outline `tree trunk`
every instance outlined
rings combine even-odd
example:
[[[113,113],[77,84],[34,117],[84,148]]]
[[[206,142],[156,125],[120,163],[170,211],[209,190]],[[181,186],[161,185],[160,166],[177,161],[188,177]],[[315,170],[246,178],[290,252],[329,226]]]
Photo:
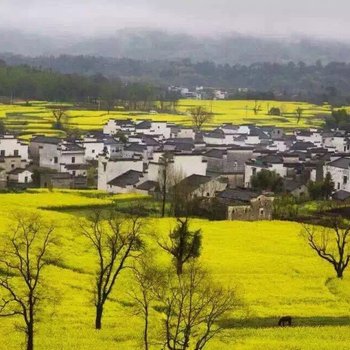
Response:
[[[163,173],[163,179],[164,183],[163,185],[162,202],[162,213],[161,217],[163,218],[165,215],[166,198],[166,190],[167,190],[166,186],[167,176],[167,172],[166,168],[164,168]]]
[[[145,350],[147,350],[149,349],[148,338],[148,316],[149,318],[148,306],[146,306],[145,309],[145,316],[144,333],[144,342]]]
[[[33,350],[34,348],[34,341],[33,343],[34,337],[34,330],[33,323],[32,321],[28,323],[27,330],[27,350]]]
[[[341,268],[339,268],[335,271],[337,271],[337,277],[341,279],[343,278],[343,272]]]
[[[95,328],[99,330],[100,329],[102,328],[102,324],[103,308],[103,304],[98,304],[96,307],[96,315],[95,324]]]
[[[177,274],[178,276],[182,274],[183,272],[183,263],[178,259],[176,262],[176,268]]]

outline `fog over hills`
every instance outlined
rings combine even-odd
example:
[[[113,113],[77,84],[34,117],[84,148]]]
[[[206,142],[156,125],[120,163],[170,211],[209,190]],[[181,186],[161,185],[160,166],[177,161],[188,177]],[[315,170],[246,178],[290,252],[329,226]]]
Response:
[[[116,58],[128,58],[140,60],[169,60],[190,59],[194,61],[212,61],[223,64],[249,64],[257,62],[276,62],[280,63],[292,61],[297,62],[313,63],[319,60],[323,63],[327,63],[333,61],[350,62],[350,44],[346,42],[297,37],[282,39],[233,34],[210,36],[196,36],[188,34],[174,33],[160,30],[142,29],[129,29],[117,31],[112,35],[101,36],[89,39],[80,37],[46,36],[42,34],[30,34],[14,30],[0,30],[0,52],[4,52],[30,56],[53,55],[57,56],[62,54],[98,56]]]

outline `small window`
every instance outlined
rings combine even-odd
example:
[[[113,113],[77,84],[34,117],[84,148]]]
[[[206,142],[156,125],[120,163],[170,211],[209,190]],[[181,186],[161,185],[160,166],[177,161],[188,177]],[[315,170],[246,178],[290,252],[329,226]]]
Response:
[[[75,162],[75,157],[72,157],[71,160],[72,164],[76,163]]]
[[[11,164],[11,168],[14,169],[15,168],[15,164]]]
[[[19,151],[18,150],[14,150],[14,156],[18,156],[19,155]]]
[[[58,162],[58,157],[54,157],[54,163],[57,164]]]
[[[343,184],[346,185],[348,181],[348,177],[347,176],[343,176]]]
[[[337,183],[337,189],[340,189],[340,183]]]
[[[107,163],[103,163],[103,167],[105,173],[106,171]]]
[[[207,191],[206,196],[209,197],[210,195],[209,191],[208,193]]]
[[[72,173],[74,177],[76,175],[76,171],[74,171]]]
[[[264,214],[264,209],[262,208],[260,208],[259,212],[260,216],[263,216]]]
[[[94,148],[92,151],[93,155],[95,152]]]
[[[26,183],[28,183],[28,176],[25,176],[24,181]]]
[[[5,150],[1,150],[0,152],[0,156],[5,156]]]

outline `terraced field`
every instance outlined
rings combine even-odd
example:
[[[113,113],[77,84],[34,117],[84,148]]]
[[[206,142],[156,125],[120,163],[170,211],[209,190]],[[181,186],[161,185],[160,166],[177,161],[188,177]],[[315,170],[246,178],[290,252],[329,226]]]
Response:
[[[202,263],[211,270],[216,281],[235,286],[245,305],[221,321],[225,331],[219,337],[208,344],[207,350],[237,349],[242,350],[331,350],[348,350],[350,342],[350,272],[341,280],[334,279],[331,267],[317,258],[301,238],[299,224],[288,222],[212,222],[204,220],[193,220],[192,227],[203,229]],[[68,209],[72,206],[81,205],[85,211],[89,206],[108,205],[115,201],[134,200],[133,195],[109,195],[96,191],[60,191],[35,190],[22,194],[0,194],[0,238],[6,233],[12,213],[18,209],[42,213],[47,219],[56,221],[58,242],[55,251],[61,262],[47,268],[43,275],[49,299],[43,301],[38,324],[36,343],[38,350],[89,350],[93,349],[108,350],[132,350],[141,348],[142,324],[140,317],[135,314],[129,292],[133,283],[128,270],[123,271],[110,300],[106,305],[103,330],[97,331],[93,330],[94,312],[92,301],[93,272],[97,266],[94,256],[85,239],[77,229],[76,222],[82,212]],[[148,218],[145,224],[145,238],[148,245],[155,248],[161,262],[169,263],[169,258],[159,251],[154,236],[165,236],[174,225],[174,219]],[[20,320],[0,318],[0,349],[13,350],[20,348],[23,337],[14,327]],[[295,327],[281,329],[276,326],[278,317],[290,313],[295,319]],[[157,315],[156,310],[152,310],[151,333],[153,341],[160,333],[161,320]],[[151,349],[160,349],[158,344]]]
[[[321,126],[324,121],[324,116],[330,113],[330,107],[326,105],[322,106],[313,105],[307,103],[271,101],[261,101],[257,103],[259,110],[257,114],[254,113],[255,101],[213,101],[191,100],[181,100],[178,107],[178,114],[155,114],[140,112],[135,112],[115,111],[108,113],[104,111],[78,110],[72,109],[67,112],[68,116],[67,125],[71,128],[78,128],[82,130],[89,130],[100,129],[111,118],[131,118],[135,120],[148,119],[173,122],[180,124],[191,125],[191,120],[188,114],[188,109],[197,105],[202,105],[212,112],[214,117],[210,124],[205,126],[209,128],[222,123],[230,123],[237,124],[252,123],[258,125],[274,125],[286,128]],[[65,135],[62,131],[53,129],[52,125],[54,120],[51,111],[48,107],[53,104],[41,102],[31,102],[30,106],[22,105],[0,105],[0,117],[5,123],[8,129],[19,132],[25,140],[36,134],[55,135]],[[268,115],[268,110],[273,107],[279,108],[283,112],[283,116],[272,116]],[[295,112],[298,107],[302,108],[303,112],[299,123]]]

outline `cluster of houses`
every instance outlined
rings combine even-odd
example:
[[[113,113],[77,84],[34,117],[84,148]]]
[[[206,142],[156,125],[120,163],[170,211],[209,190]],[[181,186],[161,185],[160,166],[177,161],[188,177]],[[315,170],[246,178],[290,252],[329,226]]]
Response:
[[[183,98],[192,99],[204,100],[209,99],[219,100],[223,100],[227,99],[229,93],[225,90],[213,88],[208,87],[198,86],[192,89],[188,88],[189,87],[175,86],[169,86],[168,89],[169,92],[175,93]]]
[[[335,186],[334,197],[341,200],[350,199],[350,136],[344,131],[325,132],[316,129],[302,130],[286,133],[283,128],[225,124],[209,131],[197,131],[192,128],[178,125],[164,121],[134,121],[128,120],[109,120],[101,131],[91,132],[79,139],[72,140],[43,136],[34,136],[27,145],[12,135],[0,135],[0,188],[12,187],[83,188],[94,186],[101,190],[113,193],[126,193],[131,192],[155,195],[161,191],[165,168],[164,155],[171,155],[167,163],[168,183],[186,186],[192,197],[215,198],[226,206],[228,219],[254,220],[271,218],[272,212],[273,194],[256,192],[252,190],[251,178],[264,169],[274,171],[283,178],[284,191],[298,198],[308,198],[308,181],[321,181],[329,171]]]

